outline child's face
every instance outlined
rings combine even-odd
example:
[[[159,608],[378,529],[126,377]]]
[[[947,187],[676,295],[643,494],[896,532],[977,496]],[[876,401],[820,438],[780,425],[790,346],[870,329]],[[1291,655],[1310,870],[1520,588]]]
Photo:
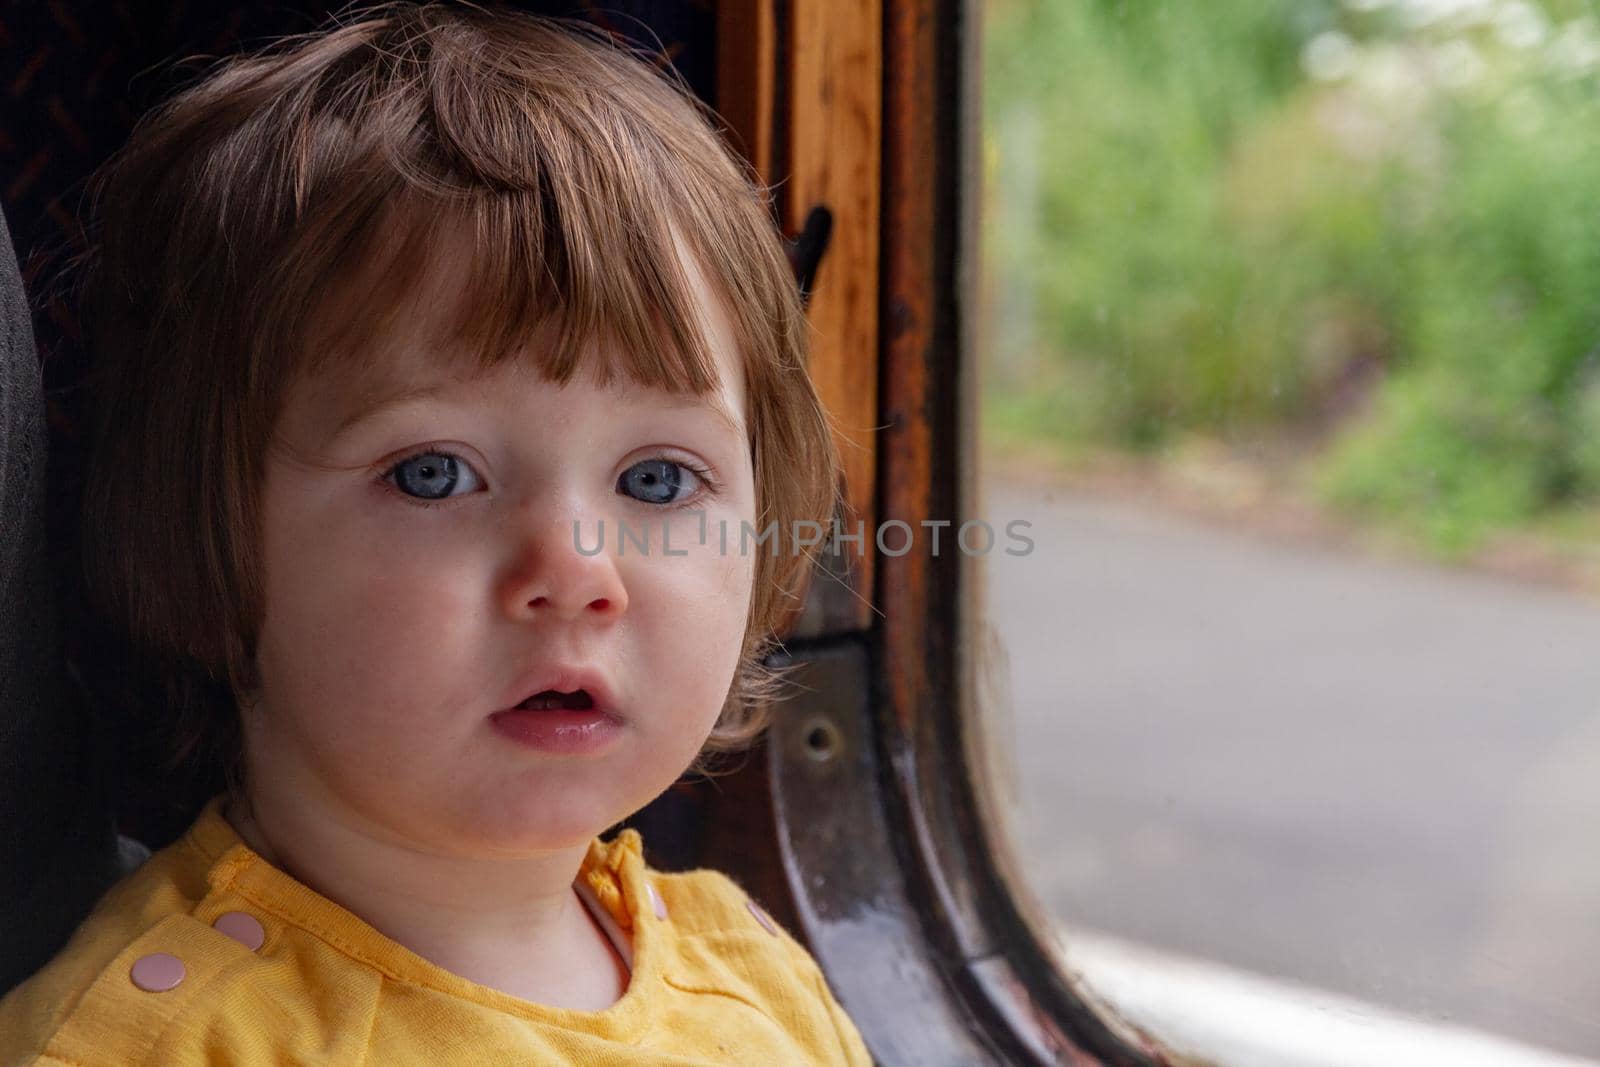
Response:
[[[575,846],[651,801],[683,772],[713,727],[734,676],[750,605],[754,560],[735,547],[741,521],[754,522],[755,499],[742,378],[726,319],[701,285],[712,318],[721,394],[696,398],[650,390],[620,379],[602,388],[584,372],[561,388],[512,362],[475,379],[455,379],[417,353],[394,352],[400,389],[440,385],[439,394],[389,407],[342,429],[352,405],[313,381],[293,386],[269,458],[263,494],[264,617],[258,643],[259,696],[244,720],[254,795],[362,821],[431,851],[499,855]],[[531,678],[565,668],[591,671],[600,679],[620,724],[608,745],[578,754],[549,752],[509,738],[491,717],[528,696]],[[618,555],[617,523],[648,536],[647,555],[633,541]],[[604,520],[605,551],[587,556],[575,546],[574,523],[590,552]],[[719,523],[733,531],[728,552],[718,548]],[[662,551],[662,529],[670,528],[671,556]],[[712,534],[701,546],[699,511]]]

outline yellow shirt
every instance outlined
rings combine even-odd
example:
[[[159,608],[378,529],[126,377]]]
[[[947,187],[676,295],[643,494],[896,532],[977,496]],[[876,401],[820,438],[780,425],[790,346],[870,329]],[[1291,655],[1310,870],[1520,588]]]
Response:
[[[256,855],[222,816],[218,796],[181,838],[110,889],[52,962],[0,1001],[0,1067],[27,1064],[67,1067],[355,1065],[704,1065],[872,1065],[865,1046],[808,953],[727,876],[709,869],[667,874],[645,866],[639,832],[626,828],[612,841],[592,840],[575,885],[632,969],[623,998],[600,1013],[540,1005],[464,979],[420,957]]]

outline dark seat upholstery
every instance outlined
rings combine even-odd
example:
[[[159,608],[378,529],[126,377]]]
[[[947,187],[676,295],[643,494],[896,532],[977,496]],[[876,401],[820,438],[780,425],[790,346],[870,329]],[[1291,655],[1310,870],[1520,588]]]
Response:
[[[8,237],[0,253],[0,299],[3,303],[4,333],[0,349],[0,607],[0,900],[5,908],[0,923],[0,990],[26,977],[65,940],[85,910],[118,873],[118,855],[109,799],[94,766],[95,747],[80,707],[63,697],[67,691],[60,653],[60,620],[48,567],[43,505],[48,474],[43,399],[27,304]]]

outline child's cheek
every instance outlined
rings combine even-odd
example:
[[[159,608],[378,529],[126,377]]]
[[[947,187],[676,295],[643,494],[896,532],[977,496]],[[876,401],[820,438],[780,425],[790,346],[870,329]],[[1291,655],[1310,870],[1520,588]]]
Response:
[[[389,705],[423,682],[438,683],[425,675],[467,641],[465,622],[483,614],[471,601],[472,591],[482,585],[479,558],[441,533],[442,523],[429,530],[406,520],[374,524],[368,516],[309,508],[295,513],[285,507],[275,517],[303,519],[269,526],[266,561],[267,610],[265,626],[288,655],[283,663],[297,674],[302,696],[338,699],[342,703]]]
[[[657,586],[650,600],[672,616],[683,634],[693,635],[696,658],[726,659],[728,672],[732,671],[747,623],[755,566],[754,549],[741,553],[735,536],[731,535],[725,551],[715,536],[705,545],[692,545],[684,557],[655,559],[651,579]]]

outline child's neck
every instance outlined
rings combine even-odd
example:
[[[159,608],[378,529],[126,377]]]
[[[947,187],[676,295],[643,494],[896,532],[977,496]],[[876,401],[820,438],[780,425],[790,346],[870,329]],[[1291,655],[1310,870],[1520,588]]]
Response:
[[[586,1011],[605,1010],[624,994],[630,981],[626,964],[569,882],[565,892],[518,907],[509,932],[504,917],[460,902],[442,902],[406,892],[404,887],[415,877],[429,878],[425,869],[406,870],[398,877],[380,876],[358,856],[368,848],[311,849],[287,828],[268,834],[249,807],[229,801],[222,812],[247,845],[269,863],[333,900],[412,952],[460,977],[534,1003]],[[347,862],[321,862],[318,858],[331,852]],[[273,840],[295,841],[298,847],[274,848]],[[418,853],[406,851],[405,856],[415,861]]]

